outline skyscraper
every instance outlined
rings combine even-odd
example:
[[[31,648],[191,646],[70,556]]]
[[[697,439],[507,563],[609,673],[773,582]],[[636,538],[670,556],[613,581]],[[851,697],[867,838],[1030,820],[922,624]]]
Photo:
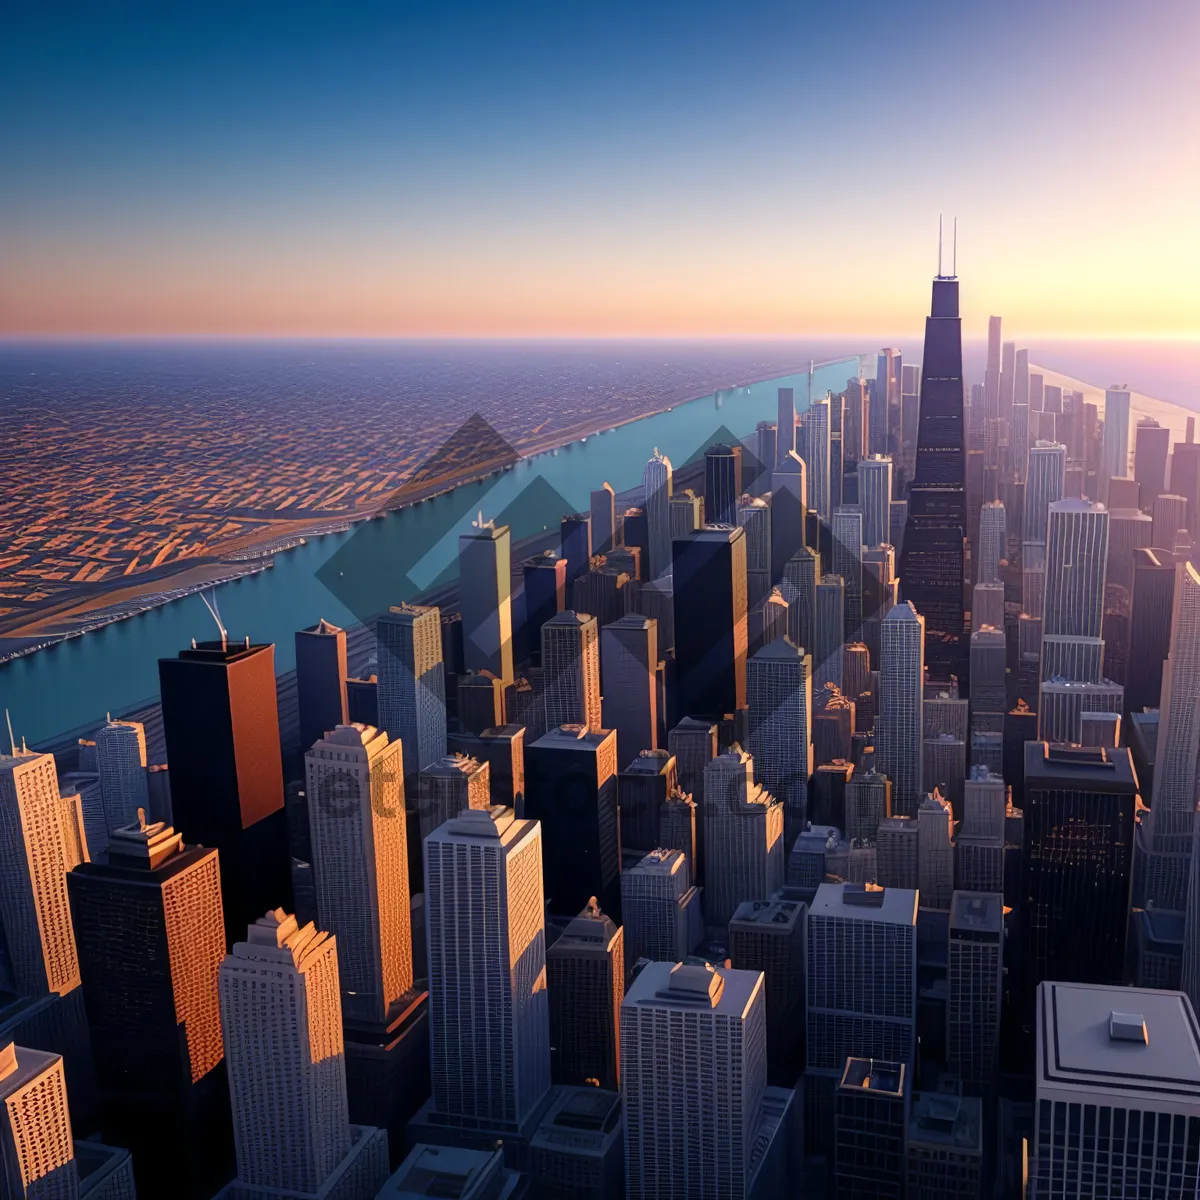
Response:
[[[592,544],[592,553],[605,554],[614,546],[615,516],[615,492],[607,481],[600,488],[590,492],[590,520]]]
[[[273,645],[230,644],[224,636],[221,641],[203,642],[171,659],[158,660],[160,691],[174,818],[184,837],[220,851],[220,875],[227,939],[230,945],[259,914],[291,899]]]
[[[645,510],[649,536],[649,564],[643,566],[643,578],[654,579],[670,572],[672,564],[671,552],[670,503],[673,494],[672,467],[670,460],[656,450],[643,471],[643,486],[645,494]]]
[[[719,718],[744,706],[747,643],[748,645],[745,532],[739,527],[708,526],[673,543],[675,636],[677,669],[676,682],[679,711],[687,715]]]
[[[506,525],[497,527],[493,520],[484,521],[482,512],[469,533],[460,534],[458,544],[459,590],[464,649],[464,663],[467,669],[477,671],[488,670],[506,682],[513,679],[510,528]],[[564,544],[564,556],[568,562],[568,579],[572,580],[573,559]],[[584,554],[582,570],[586,570],[588,554]]]
[[[864,546],[871,547],[890,542],[890,504],[892,496],[892,460],[886,456],[877,454],[860,460],[857,467],[858,485],[858,506],[861,511],[863,522],[862,537]]]
[[[999,571],[1000,561],[1006,557],[1006,511],[1003,503],[999,500],[986,502],[981,509],[979,558],[977,582],[982,583],[998,582],[1000,578]]]
[[[876,839],[881,822],[890,815],[891,803],[891,784],[887,777],[872,769],[865,772],[857,773],[846,786],[846,824],[845,835],[848,840]]]
[[[1025,745],[1023,894],[1025,901],[1022,944],[1025,1012],[1031,1012],[1034,988],[1044,980],[1057,978],[1068,982],[1119,983],[1125,970],[1126,930],[1130,896],[1134,819],[1138,785],[1128,750],[1029,743]]]
[[[808,818],[808,790],[812,767],[812,658],[788,639],[779,639],[766,646],[749,660],[747,670],[747,693],[749,709],[748,748],[753,759],[756,780],[784,805],[785,847],[789,848]]]
[[[1164,662],[1169,655],[1176,574],[1176,556],[1165,550],[1138,547],[1133,553],[1133,578],[1130,617],[1130,639],[1129,662],[1125,692],[1126,711],[1131,713],[1158,706],[1160,702]]]
[[[1120,1196],[1124,1200],[1152,1200],[1162,1194],[1192,1195],[1200,1181],[1200,1165],[1187,1148],[1200,1138],[1200,1111],[1195,1082],[1200,1073],[1195,1014],[1182,993],[1065,982],[1044,982],[1038,989],[1036,1011],[1036,1111],[1030,1148],[1029,1179],[1038,1196]]]
[[[425,841],[426,918],[430,985],[432,1111],[441,1123],[469,1130],[520,1132],[536,1112],[550,1085],[549,1004],[545,983],[546,960],[540,823],[516,819],[510,809],[495,807],[489,812],[469,810],[436,831]]]
[[[660,847],[659,832],[662,806],[677,789],[676,760],[665,750],[648,750],[628,761],[618,776],[618,798],[620,810],[620,833],[622,850],[648,851]]]
[[[346,631],[322,618],[317,624],[295,632],[296,682],[299,710],[300,740],[301,753],[305,751],[325,733],[348,720]],[[127,824],[137,815],[135,810],[122,824]]]
[[[1109,507],[1109,552],[1106,578],[1108,584],[1118,585],[1130,592],[1133,582],[1133,561],[1135,550],[1152,546],[1153,519],[1137,509]]]
[[[795,645],[811,655],[816,651],[816,601],[818,581],[820,577],[820,557],[803,544],[785,565],[781,591],[788,604],[788,636]]]
[[[1129,475],[1129,458],[1130,392],[1126,385],[1114,385],[1106,390],[1105,400],[1102,454],[1097,482],[1099,493],[1097,499],[1102,503],[1107,501],[1109,478]]]
[[[770,530],[770,509],[766,501],[758,497],[743,495],[739,500],[737,511],[737,523],[745,530],[748,608],[760,607],[770,590],[771,541]]]
[[[590,901],[546,952],[552,1076],[555,1083],[580,1086],[593,1079],[601,1089],[616,1090],[619,1085],[619,1041],[620,1007],[625,993],[625,932]]]
[[[717,756],[704,770],[705,917],[707,926],[718,929],[727,925],[738,905],[746,900],[767,900],[783,885],[785,872],[784,821],[783,806],[754,780],[752,758],[735,743],[727,753]]]
[[[793,451],[780,459],[771,473],[770,520],[771,552],[771,583],[778,584],[784,579],[785,567],[789,560],[804,547],[807,516],[807,469],[803,460]]]
[[[697,879],[697,817],[696,804],[690,795],[677,786],[668,796],[660,808],[660,816],[658,845],[662,848],[679,850],[684,853],[692,880]]]
[[[832,514],[830,476],[830,407],[828,401],[820,400],[813,403],[801,416],[797,439],[798,452],[806,465],[807,491],[807,503],[810,511],[816,513],[821,520],[828,522]]]
[[[716,442],[706,450],[705,461],[704,519],[708,523],[735,525],[737,499],[742,493],[741,447]]]
[[[923,799],[917,812],[918,838],[918,888],[921,908],[948,909],[954,885],[954,865],[952,835],[953,822],[950,804],[937,790]]]
[[[560,523],[560,542],[561,556],[567,561],[567,580],[568,596],[575,581],[587,572],[594,551],[590,513],[578,513],[563,516]]]
[[[986,766],[973,766],[964,788],[963,817],[956,834],[954,846],[955,866],[954,876],[956,889],[968,892],[1002,892],[1004,888],[1006,789],[1003,777],[993,773]]]
[[[546,728],[550,729],[562,724],[581,724],[594,731],[601,726],[600,656],[598,624],[596,618],[585,612],[566,610],[551,618],[542,626],[542,661]]]
[[[402,745],[404,778],[414,783],[419,772],[443,756],[446,750],[445,676],[442,652],[440,611],[435,607],[404,603],[390,608],[377,621],[378,688],[380,724],[390,739]],[[472,555],[477,547],[472,542]]]
[[[231,1190],[277,1189],[315,1197],[340,1167],[344,1171],[346,1200],[370,1200],[387,1177],[387,1137],[378,1130],[351,1126],[348,1115],[337,951],[334,938],[278,909],[259,918],[220,966],[219,989],[237,1160],[237,1181]]]
[[[796,436],[796,413],[794,395],[794,389],[789,387],[779,387],[777,392],[778,412],[777,418],[776,459],[781,459],[795,450]]]
[[[1175,569],[1173,608],[1169,654],[1163,669],[1153,797],[1148,824],[1145,900],[1160,908],[1182,911],[1186,908],[1195,806],[1198,752],[1200,745],[1200,713],[1194,700],[1200,693],[1200,574],[1191,563],[1179,563]]]
[[[699,893],[692,883],[687,862],[682,851],[664,848],[650,851],[634,866],[622,872],[621,879],[623,925],[628,961],[631,966],[640,958],[668,962],[681,961],[691,954],[695,944],[695,936],[704,928],[699,913]]]
[[[21,995],[37,997],[53,993],[64,994],[79,985],[80,969],[67,886],[67,875],[86,858],[82,819],[78,796],[61,797],[53,755],[26,752],[23,748],[14,755],[0,755],[0,914],[12,980]]]
[[[632,761],[640,752],[656,749],[658,745],[659,710],[656,671],[660,655],[658,643],[658,622],[652,618],[629,612],[617,621],[604,626],[600,632],[599,660],[603,669],[605,726],[616,730],[618,762],[623,765]]]
[[[806,1056],[808,1071],[838,1078],[850,1054],[913,1064],[916,1048],[916,939],[917,895],[914,890],[822,882],[810,906],[808,935]]]
[[[551,549],[527,559],[523,565],[523,581],[525,604],[525,630],[530,653],[536,655],[536,661],[540,664],[542,626],[566,607],[566,560]]]
[[[884,348],[878,353],[876,375],[871,388],[868,448],[872,454],[888,454],[893,410],[898,418],[899,412],[901,381],[901,352],[893,348]]]
[[[972,1095],[988,1094],[997,1082],[1003,976],[1004,907],[1002,894],[955,890],[950,905],[946,1021],[946,1056],[948,1069],[962,1080],[965,1090]]]
[[[1134,477],[1141,487],[1142,504],[1152,506],[1154,499],[1165,490],[1170,448],[1170,429],[1161,425],[1152,418],[1143,417],[1139,421],[1135,432]]]
[[[1175,494],[1160,494],[1154,501],[1152,512],[1151,544],[1174,550],[1176,542],[1176,535],[1179,530],[1186,528],[1188,504],[1186,497]]]
[[[170,826],[140,822],[111,835],[108,863],[81,863],[66,877],[103,1109],[105,1140],[132,1149],[139,1188],[146,1194],[210,1196],[230,1157],[228,1099],[218,995],[218,973],[226,945],[217,850],[186,844]]]
[[[422,842],[433,830],[465,809],[490,809],[492,805],[490,767],[486,758],[482,761],[462,753],[451,753],[423,770],[419,778],[419,825],[418,834]]]
[[[772,1168],[791,1094],[767,1087],[765,980],[760,972],[717,969],[712,966],[655,962],[645,967],[628,990],[621,1011],[621,1082],[626,1111],[626,1193],[630,1200],[662,1200],[683,1195],[692,1200],[743,1200],[756,1194],[772,1195],[770,1187],[755,1193],[760,1177]]]
[[[931,314],[926,323],[915,477],[911,489],[899,574],[904,595],[924,620],[925,662],[933,678],[945,680],[954,675],[965,684],[969,667],[964,617],[964,540],[968,533],[965,490],[961,327],[957,278],[938,275],[933,284]]]
[[[837,1085],[834,1102],[833,1173],[837,1200],[905,1200],[905,1151],[911,1088],[910,1071],[904,1063],[849,1056]]]
[[[697,496],[690,488],[672,496],[669,507],[672,541],[679,539],[701,527],[704,522],[704,495]]]
[[[539,843],[544,849],[545,897],[553,912],[566,915],[580,911],[593,896],[615,920],[620,920],[620,862],[616,733],[610,730],[591,731],[580,725],[566,725],[553,728],[526,748],[526,816],[540,822]]]
[[[0,1041],[0,1173],[6,1198],[63,1198],[74,1200],[80,1193],[63,1063],[61,1056],[13,1044],[11,1037]]]
[[[409,908],[407,835],[401,746],[371,726],[340,726],[315,744],[305,757],[318,922],[337,939],[344,1015],[359,1022],[385,1022],[392,1005],[414,985]]]
[[[96,756],[107,830],[123,827],[136,819],[138,809],[149,807],[146,745],[144,727],[138,722],[109,719],[95,733]]]
[[[880,709],[876,724],[876,768],[891,780],[893,813],[914,817],[923,796],[922,775],[925,621],[910,602],[894,606],[883,622],[881,634]]]
[[[1049,510],[1051,504],[1063,499],[1065,482],[1066,447],[1058,443],[1038,439],[1030,448],[1027,485],[1025,495],[1023,541],[1045,544]]]
[[[831,681],[840,688],[842,680],[842,649],[846,640],[845,617],[845,581],[841,575],[827,573],[816,586],[815,643],[813,653],[813,667],[819,687]]]
[[[842,577],[844,585],[844,641],[857,641],[861,635],[864,605],[863,600],[863,531],[862,512],[856,507],[839,506],[835,509],[832,521],[832,574]]]

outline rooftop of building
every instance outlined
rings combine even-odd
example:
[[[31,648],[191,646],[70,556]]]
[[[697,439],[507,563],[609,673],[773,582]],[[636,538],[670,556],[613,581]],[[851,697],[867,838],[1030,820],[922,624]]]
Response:
[[[473,840],[496,841],[508,846],[527,835],[540,824],[536,821],[516,818],[513,809],[500,805],[494,805],[489,809],[465,809],[456,817],[451,818],[428,835],[427,841]]]
[[[577,1145],[580,1134],[596,1134],[597,1149],[612,1134],[621,1130],[621,1097],[619,1093],[590,1086],[560,1086],[555,1089],[550,1105],[540,1123],[535,1140],[554,1140],[555,1131],[570,1131],[567,1140]]]
[[[1145,909],[1134,910],[1135,915],[1142,924],[1151,941],[1159,943],[1170,943],[1181,951],[1185,928],[1185,914],[1177,911],[1156,908],[1149,903]]]
[[[617,926],[610,917],[601,911],[597,898],[592,896],[581,912],[567,922],[560,936],[548,950],[547,954],[556,952],[561,955],[584,948],[607,950],[617,932]]]
[[[207,641],[194,639],[190,648],[180,651],[176,658],[159,659],[160,664],[175,664],[181,662],[200,665],[225,666],[269,652],[273,655],[274,645],[269,643],[263,644],[252,644],[248,636],[242,641],[235,641],[227,638],[222,640]]]
[[[999,935],[1003,932],[1004,907],[1002,896],[998,894],[960,890],[955,890],[952,895],[949,919],[950,930],[993,933]]]
[[[546,749],[576,749],[582,751],[594,751],[609,738],[616,735],[610,730],[591,730],[586,726],[579,724],[565,724],[549,730],[530,745],[529,750]]]
[[[918,895],[915,889],[885,888],[862,884],[827,882],[819,885],[810,907],[810,918],[829,917],[868,921],[915,927],[918,907]]]
[[[488,765],[471,756],[460,752],[456,752],[444,756],[420,771],[421,775],[432,778],[457,778],[476,774]]]
[[[548,627],[557,627],[580,628],[595,621],[594,617],[587,613],[566,609],[557,613],[542,624],[543,630]]]
[[[1134,793],[1138,790],[1138,782],[1133,767],[1131,754],[1127,748],[1090,747],[1031,741],[1025,743],[1025,791],[1059,788],[1087,789],[1105,792]]]
[[[735,925],[746,927],[767,927],[782,931],[791,931],[803,924],[808,906],[801,901],[783,898],[777,893],[772,899],[764,901],[745,901],[738,906],[729,923],[731,928]]]
[[[902,622],[909,623],[919,623],[921,619],[910,601],[906,601],[894,605],[885,617],[885,621],[896,623]]]
[[[488,1179],[500,1179],[505,1173],[501,1149],[478,1150],[418,1143],[378,1194],[378,1200],[415,1200],[426,1197],[454,1198],[483,1194],[481,1188]]]
[[[664,749],[655,749],[651,750],[643,750],[620,772],[624,776],[633,775],[658,777],[666,772],[673,758],[669,751]]]
[[[839,1089],[863,1089],[897,1098],[903,1095],[907,1088],[905,1064],[887,1061],[852,1057],[847,1059],[839,1085]]]
[[[636,864],[625,873],[636,872],[640,874],[663,875],[674,875],[686,868],[686,857],[680,849],[658,848],[643,855]]]
[[[750,662],[781,661],[801,665],[806,656],[804,650],[797,645],[784,635],[763,646],[751,656]]]
[[[910,1111],[908,1137],[909,1143],[935,1146],[944,1149],[953,1149],[966,1153],[981,1153],[983,1137],[982,1122],[982,1101],[978,1098],[932,1092],[918,1092],[913,1094]]]
[[[1038,986],[1037,1037],[1038,1088],[1079,1088],[1089,1093],[1104,1092],[1124,1097],[1116,1103],[1126,1108],[1170,1100],[1186,1103],[1200,1111],[1200,1031],[1191,1005],[1184,992],[1046,981]]]
[[[708,963],[689,962],[685,963],[648,962],[629,986],[622,1007],[647,1006],[710,1010],[722,1016],[743,1017],[762,986],[762,972],[716,967]]]

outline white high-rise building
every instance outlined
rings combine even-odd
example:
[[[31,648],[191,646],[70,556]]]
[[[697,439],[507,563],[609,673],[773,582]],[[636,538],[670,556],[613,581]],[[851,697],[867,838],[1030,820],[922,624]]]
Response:
[[[95,733],[95,750],[107,831],[125,827],[136,821],[139,808],[149,811],[146,741],[143,725],[139,722],[114,720],[110,716]]]
[[[999,500],[986,502],[980,510],[980,544],[977,583],[991,583],[1000,582],[999,568],[1001,560],[1006,557],[1006,511],[1003,503]]]
[[[66,880],[67,873],[88,859],[79,795],[61,796],[53,754],[30,753],[23,748],[14,755],[0,755],[0,917],[7,945],[9,962],[18,994],[33,997],[70,992],[81,980]]]
[[[876,769],[891,779],[893,814],[914,816],[923,797],[922,776],[924,678],[924,642],[925,622],[909,601],[894,607],[883,621],[881,631],[880,704],[876,724]]]
[[[747,663],[748,745],[757,781],[783,804],[786,828],[794,836],[804,827],[808,813],[809,782],[813,767],[812,728],[812,658],[788,639],[780,638],[759,650]]]
[[[648,537],[648,564],[643,564],[642,573],[645,580],[654,579],[670,573],[672,568],[672,542],[670,504],[673,493],[672,462],[656,448],[643,471],[644,505]]]
[[[880,454],[861,459],[857,465],[858,487],[858,505],[861,510],[863,519],[862,537],[864,546],[871,547],[890,543],[890,508],[892,496],[892,460],[885,455]]]
[[[1195,700],[1200,694],[1200,574],[1192,563],[1179,563],[1176,570],[1169,654],[1163,668],[1153,798],[1147,822],[1145,877],[1145,900],[1158,908],[1183,911],[1187,901],[1200,750],[1200,711]]]
[[[821,883],[809,908],[807,980],[808,1014],[806,1057],[809,1070],[839,1077],[848,1056],[855,1055],[913,1064],[915,1055],[917,982],[916,931],[918,900],[916,890],[855,884]]]
[[[1200,1053],[1195,1012],[1185,996],[1173,991],[1043,981],[1037,990],[1036,1045],[1036,1106],[1030,1150],[1029,1179],[1038,1197],[1119,1197],[1123,1200],[1155,1200],[1167,1196],[1192,1197],[1200,1184],[1200,1163],[1192,1149],[1200,1138]]]
[[[390,608],[376,622],[379,727],[387,732],[390,739],[402,746],[405,778],[415,781],[417,773],[446,754],[445,672],[441,634],[441,621],[439,608],[405,603]]]
[[[630,986],[621,1008],[621,1087],[626,1113],[626,1194],[629,1200],[745,1200],[756,1193],[760,1173],[770,1168],[773,1144],[786,1135],[782,1127],[791,1093],[767,1087],[767,1035],[765,979],[762,973],[680,963],[649,963]],[[770,1188],[757,1194],[778,1194]]]
[[[658,748],[659,700],[657,669],[659,660],[658,623],[654,618],[634,613],[628,613],[621,618],[604,626],[600,631],[600,659],[603,669],[605,694],[603,698],[604,728],[616,729],[618,764],[623,767],[643,752]]]
[[[354,1149],[359,1186],[346,1191],[347,1200],[370,1200],[387,1177],[387,1137],[380,1130],[353,1130],[348,1114],[337,947],[334,938],[309,924],[299,927],[295,917],[277,908],[249,926],[245,941],[236,943],[219,968],[219,997],[237,1157],[237,1187],[271,1189],[315,1196]]]
[[[783,806],[754,780],[752,758],[735,743],[727,753],[718,756],[704,768],[705,918],[709,927],[725,928],[739,904],[748,900],[766,900],[783,885],[785,872],[784,823]]]
[[[365,724],[340,725],[306,754],[307,796],[319,925],[336,937],[343,993],[342,1008],[348,1018],[371,1023],[385,1022],[391,1005],[413,987],[413,976],[404,781],[401,747],[382,731]]]
[[[1103,424],[1103,437],[1100,467],[1097,473],[1098,499],[1102,502],[1107,502],[1109,480],[1114,477],[1129,476],[1130,420],[1130,391],[1126,385],[1114,385],[1106,390]]]
[[[566,724],[582,725],[595,732],[602,728],[599,630],[596,618],[586,613],[564,610],[545,622],[542,627],[542,664],[544,676],[543,696],[547,730]]]
[[[0,1041],[0,1179],[5,1198],[37,1200],[75,1200],[80,1191],[63,1063],[60,1055],[14,1045],[10,1036]]]
[[[467,811],[434,832],[424,843],[427,935],[429,968],[432,1107],[443,1123],[490,1131],[520,1131],[550,1087],[550,1043],[546,969],[541,827],[538,821],[516,819],[511,809],[495,806],[489,812]]]
[[[512,610],[511,601],[511,542],[509,525],[496,527],[493,521],[484,520],[481,512],[471,532],[459,535],[460,606],[464,647],[464,665],[472,671],[488,670],[505,682],[513,680]]]

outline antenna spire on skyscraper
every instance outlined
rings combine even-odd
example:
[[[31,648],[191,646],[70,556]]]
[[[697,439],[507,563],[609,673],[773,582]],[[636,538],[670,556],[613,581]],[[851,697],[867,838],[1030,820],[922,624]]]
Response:
[[[957,277],[956,261],[957,255],[957,217],[955,216],[953,222],[952,260],[952,277]]]
[[[938,250],[938,277],[941,278],[943,273],[943,214],[939,213],[939,227]]]

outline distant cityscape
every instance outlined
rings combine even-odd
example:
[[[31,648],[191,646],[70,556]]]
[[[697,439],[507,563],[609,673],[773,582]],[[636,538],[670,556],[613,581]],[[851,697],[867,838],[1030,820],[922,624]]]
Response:
[[[1200,448],[1193,418],[1161,424],[1122,383],[1094,397],[1037,368],[992,316],[982,380],[964,372],[958,276],[938,269],[919,364],[883,348],[873,374],[812,397],[779,387],[776,418],[684,465],[656,448],[632,492],[589,479],[590,504],[518,554],[511,528],[483,509],[457,538],[457,578],[431,602],[398,601],[361,629],[322,620],[294,633],[295,674],[278,678],[275,646],[225,624],[214,590],[210,626],[159,663],[156,704],[26,746],[15,700],[0,761],[0,1196],[257,1200],[620,1200],[995,1200],[1117,1196],[1153,1200],[1200,1195],[1200,570]],[[138,443],[157,468],[140,474],[113,427],[92,443],[95,501],[72,502],[82,464],[38,465],[43,521],[30,523],[35,488],[15,492],[0,531],[26,529],[7,559],[8,621],[70,588],[260,536],[277,519],[350,517],[399,486],[426,444],[393,459],[387,430],[350,402],[328,421],[293,430],[263,407],[232,437],[219,413],[183,447],[165,425]],[[519,446],[616,417],[574,389],[548,419],[544,394],[511,408]],[[165,445],[213,466],[176,495]],[[631,410],[664,384],[660,375],[618,397]],[[436,445],[462,423],[432,417],[421,428]],[[308,465],[318,441],[343,469]],[[671,385],[691,395],[708,363]]]

